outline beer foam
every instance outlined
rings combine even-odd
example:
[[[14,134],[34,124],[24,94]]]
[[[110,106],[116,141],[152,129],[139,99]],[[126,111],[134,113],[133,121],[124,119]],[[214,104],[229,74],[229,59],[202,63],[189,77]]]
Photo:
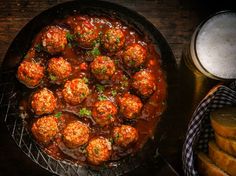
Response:
[[[236,78],[236,13],[229,12],[227,13],[222,13],[215,16],[211,18],[204,24],[200,30],[196,39],[196,51],[199,61],[206,70],[210,73],[218,77],[228,79]]]

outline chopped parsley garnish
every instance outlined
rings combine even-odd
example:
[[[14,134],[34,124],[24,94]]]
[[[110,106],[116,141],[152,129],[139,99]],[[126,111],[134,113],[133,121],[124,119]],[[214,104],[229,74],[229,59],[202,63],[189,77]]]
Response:
[[[115,139],[114,140],[116,141],[121,137],[119,133],[118,132],[115,136]]]
[[[104,95],[99,95],[98,98],[99,101],[107,100],[107,97]]]
[[[40,44],[36,44],[34,47],[37,52],[41,52],[42,50],[42,45]]]
[[[81,93],[80,97],[83,99],[84,97],[85,99],[86,94],[85,93]]]
[[[54,115],[56,118],[60,118],[62,114],[62,112],[59,112]]]
[[[132,66],[135,66],[135,61],[134,60],[130,60],[129,64]]]
[[[99,68],[93,71],[93,73],[98,74],[102,74],[106,73],[107,69],[106,67],[101,67],[103,68]]]
[[[84,82],[87,83],[89,82],[88,78],[84,77],[83,78]]]
[[[91,116],[91,110],[89,110],[86,108],[82,108],[81,110],[80,108],[79,115],[82,116]]]
[[[111,143],[112,145],[114,142],[113,138],[109,138],[109,140]]]
[[[55,81],[57,80],[57,77],[51,74],[49,74],[49,76],[50,80]]]
[[[120,43],[120,38],[116,38],[116,43]]]
[[[116,90],[112,90],[111,92],[112,96],[116,96],[117,95],[117,91]]]
[[[124,74],[122,78],[124,80],[128,80],[128,79]]]
[[[74,39],[74,35],[69,32],[67,32],[66,35],[67,40],[70,42],[72,42]]]
[[[112,114],[110,114],[107,116],[109,120],[110,119],[113,117]]]
[[[99,93],[102,93],[104,90],[105,89],[103,85],[97,84],[96,83],[96,88]]]
[[[106,67],[102,67],[100,70],[100,73],[106,73],[107,69]]]
[[[120,62],[119,61],[118,59],[115,59],[114,62],[116,65]]]
[[[91,50],[91,54],[94,56],[96,56],[100,55],[100,50],[96,47]]]
[[[70,43],[68,43],[69,48],[72,48],[72,44]]]
[[[93,41],[93,47],[99,47],[100,45],[100,41],[101,43],[100,39],[96,39],[98,40]]]
[[[94,149],[95,154],[99,154],[99,149],[100,148],[96,147]]]

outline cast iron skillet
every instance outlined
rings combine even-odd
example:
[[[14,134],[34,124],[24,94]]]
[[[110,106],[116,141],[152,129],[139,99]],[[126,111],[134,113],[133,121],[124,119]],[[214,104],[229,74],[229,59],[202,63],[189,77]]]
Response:
[[[133,11],[119,5],[108,2],[100,1],[80,0],[82,1],[76,1],[68,2],[58,5],[43,12],[37,16],[32,20],[21,30],[12,43],[7,52],[1,68],[0,101],[0,108],[1,115],[5,122],[12,137],[25,154],[42,167],[53,173],[60,175],[95,175],[99,174],[106,175],[122,175],[140,167],[142,164],[152,160],[155,155],[162,137],[171,122],[170,118],[173,114],[174,110],[172,109],[175,102],[174,97],[176,90],[173,86],[177,80],[173,79],[176,77],[176,65],[174,57],[170,48],[166,41],[159,31],[148,21],[144,17]],[[130,156],[113,163],[114,166],[110,168],[101,167],[95,168],[88,166],[80,166],[66,161],[56,160],[44,153],[36,143],[32,140],[30,135],[24,126],[24,123],[19,115],[18,104],[21,98],[25,88],[15,77],[17,68],[23,57],[30,47],[32,40],[41,29],[51,23],[56,19],[62,18],[66,15],[70,14],[74,11],[76,11],[87,14],[94,14],[99,15],[112,16],[131,26],[137,30],[137,32],[143,33],[149,37],[155,45],[158,53],[161,55],[162,65],[163,70],[166,72],[168,87],[167,109],[163,115],[156,129],[154,140],[149,139],[142,150],[132,157]]]

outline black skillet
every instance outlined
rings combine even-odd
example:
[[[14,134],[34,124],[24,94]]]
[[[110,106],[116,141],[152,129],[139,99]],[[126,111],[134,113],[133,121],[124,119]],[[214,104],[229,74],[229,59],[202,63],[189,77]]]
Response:
[[[82,0],[80,1],[76,1],[68,2],[58,5],[43,12],[34,18],[21,30],[12,43],[7,52],[1,68],[0,97],[0,107],[1,117],[5,122],[9,131],[16,143],[22,150],[25,154],[42,167],[55,174],[62,175],[108,175],[122,175],[126,173],[129,173],[135,169],[137,174],[142,166],[148,163],[150,168],[157,156],[159,144],[165,133],[169,128],[170,121],[175,112],[174,107],[175,102],[174,98],[177,92],[177,91],[174,87],[176,84],[176,63],[172,52],[167,42],[158,30],[148,21],[144,17],[133,11],[119,5],[102,1]],[[158,53],[161,55],[162,67],[167,76],[168,90],[167,109],[165,113],[163,114],[155,132],[155,138],[148,140],[142,150],[132,157],[126,157],[115,163],[114,162],[115,167],[108,168],[100,167],[98,170],[88,166],[80,166],[67,161],[55,160],[42,151],[38,145],[32,140],[28,132],[24,126],[24,123],[19,115],[18,104],[24,90],[24,88],[15,77],[16,73],[17,67],[29,48],[34,37],[44,26],[46,26],[56,19],[62,18],[66,15],[71,14],[74,10],[87,14],[92,14],[112,16],[131,26],[137,30],[137,32],[143,33],[148,36],[155,45]]]

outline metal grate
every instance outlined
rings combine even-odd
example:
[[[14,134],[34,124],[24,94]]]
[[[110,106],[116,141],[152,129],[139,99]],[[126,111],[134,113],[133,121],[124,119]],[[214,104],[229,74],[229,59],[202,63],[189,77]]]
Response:
[[[107,175],[111,176],[116,175],[122,175],[132,170],[133,170],[139,166],[140,160],[138,157],[134,157],[126,158],[119,162],[117,167],[105,168],[100,168],[99,170],[95,170],[88,166],[81,166],[77,164],[70,163],[69,161],[61,160],[57,160],[53,158],[43,151],[37,143],[32,139],[30,134],[24,124],[24,122],[19,115],[18,110],[19,96],[20,92],[17,88],[18,82],[15,77],[15,70],[2,71],[0,77],[0,115],[4,121],[7,127],[10,134],[16,143],[26,155],[32,159],[36,163],[40,165],[40,166],[54,174],[66,176],[74,176],[78,175],[83,176]]]

